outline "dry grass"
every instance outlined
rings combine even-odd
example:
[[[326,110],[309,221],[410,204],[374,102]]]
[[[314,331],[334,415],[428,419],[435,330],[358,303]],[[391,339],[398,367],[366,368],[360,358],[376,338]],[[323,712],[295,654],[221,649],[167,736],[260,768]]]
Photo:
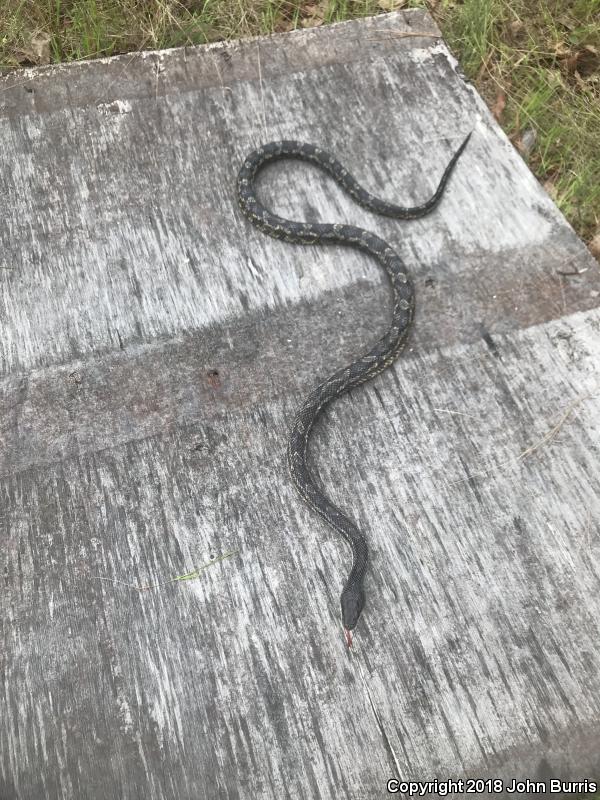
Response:
[[[353,0],[92,0],[0,0],[0,67],[11,69],[33,63],[46,63],[110,55],[143,49],[189,45],[322,24],[399,8],[427,6],[436,19],[463,66],[533,170],[581,236],[600,247],[600,0]]]
[[[137,50],[190,45],[291,29],[305,25],[316,25],[374,13],[379,10],[376,0],[334,0],[330,2],[301,3],[284,0],[3,0],[0,6],[0,64],[6,68],[39,62],[40,58],[30,43],[42,34],[49,42],[43,59],[55,62],[109,55]]]

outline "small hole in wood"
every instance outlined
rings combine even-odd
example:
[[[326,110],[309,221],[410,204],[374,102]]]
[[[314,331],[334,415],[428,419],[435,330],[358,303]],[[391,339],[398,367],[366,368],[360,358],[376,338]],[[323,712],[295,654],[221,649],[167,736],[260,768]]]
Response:
[[[210,369],[212,370],[207,371],[206,375],[208,384],[214,389],[221,387],[221,382],[220,378],[219,371],[215,369]]]

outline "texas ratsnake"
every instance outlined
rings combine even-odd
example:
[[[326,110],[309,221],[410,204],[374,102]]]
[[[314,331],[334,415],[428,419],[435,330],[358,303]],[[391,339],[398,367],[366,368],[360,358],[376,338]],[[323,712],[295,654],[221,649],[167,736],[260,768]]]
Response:
[[[293,483],[305,502],[343,536],[353,550],[353,565],[341,595],[342,622],[348,646],[365,602],[363,582],[368,562],[368,549],[366,541],[356,524],[331,502],[318,486],[307,464],[307,452],[310,433],[319,414],[330,401],[369,380],[392,364],[404,346],[414,310],[414,289],[400,257],[383,239],[364,229],[344,224],[314,224],[288,220],[274,214],[261,204],[256,195],[255,180],[260,169],[273,161],[286,158],[303,160],[322,168],[363,207],[379,214],[400,219],[416,219],[432,211],[440,200],[449,177],[469,139],[469,134],[450,160],[432,197],[420,206],[409,208],[398,206],[373,196],[364,189],[335,158],[317,146],[295,141],[281,141],[268,143],[250,153],[239,171],[237,185],[238,201],[244,215],[263,232],[277,239],[300,244],[335,244],[355,247],[375,257],[385,269],[392,286],[394,297],[392,320],[387,332],[366,354],[336,372],[312,391],[297,413],[293,422],[287,450],[287,461]]]

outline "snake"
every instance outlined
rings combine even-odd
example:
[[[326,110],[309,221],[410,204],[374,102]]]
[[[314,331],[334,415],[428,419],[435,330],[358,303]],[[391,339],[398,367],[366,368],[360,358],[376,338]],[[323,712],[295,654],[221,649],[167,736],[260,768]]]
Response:
[[[248,153],[239,170],[237,180],[237,200],[243,215],[263,233],[285,242],[308,245],[331,244],[355,248],[373,257],[385,270],[393,291],[393,309],[389,326],[384,334],[368,351],[348,365],[340,368],[310,392],[294,416],[287,445],[287,463],[292,483],[305,503],[343,537],[352,550],[352,565],[340,596],[341,618],[346,644],[351,648],[353,632],[365,605],[364,581],[369,562],[369,551],[366,538],[354,521],[324,493],[308,458],[309,440],[316,421],[328,404],[345,393],[367,382],[386,369],[396,360],[405,345],[415,310],[415,290],[402,259],[386,241],[368,230],[351,225],[336,223],[313,223],[290,220],[277,215],[263,205],[257,195],[256,180],[259,173],[267,164],[284,159],[301,160],[322,169],[359,205],[377,214],[403,220],[418,219],[431,212],[440,201],[452,172],[473,132],[466,137],[448,163],[432,196],[421,205],[405,208],[370,194],[332,154],[316,145],[298,141],[271,141]]]

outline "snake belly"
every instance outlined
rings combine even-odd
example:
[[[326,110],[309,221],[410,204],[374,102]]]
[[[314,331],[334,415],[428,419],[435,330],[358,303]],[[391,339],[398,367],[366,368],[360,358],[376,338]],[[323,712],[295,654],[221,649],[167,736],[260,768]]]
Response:
[[[386,332],[369,350],[350,364],[341,368],[313,389],[297,412],[292,425],[287,448],[287,461],[292,481],[303,500],[346,540],[352,550],[352,566],[340,597],[342,620],[348,646],[365,603],[364,580],[368,564],[368,547],[366,539],[355,523],[324,494],[308,465],[308,448],[311,431],[321,412],[332,400],[373,378],[393,363],[405,344],[414,312],[415,300],[414,288],[400,257],[390,245],[372,232],[351,225],[299,222],[280,217],[262,205],[257,196],[255,182],[260,169],[275,160],[292,159],[306,161],[323,169],[360,205],[378,214],[403,220],[420,218],[434,209],[440,200],[451,173],[469,139],[470,133],[455,153],[445,169],[435,193],[421,206],[403,207],[378,198],[366,191],[336,159],[318,146],[296,141],[276,141],[261,146],[247,156],[239,172],[237,182],[237,198],[243,214],[259,229],[272,237],[288,242],[307,245],[330,244],[354,247],[374,257],[386,271],[393,293],[393,309],[390,324]]]

